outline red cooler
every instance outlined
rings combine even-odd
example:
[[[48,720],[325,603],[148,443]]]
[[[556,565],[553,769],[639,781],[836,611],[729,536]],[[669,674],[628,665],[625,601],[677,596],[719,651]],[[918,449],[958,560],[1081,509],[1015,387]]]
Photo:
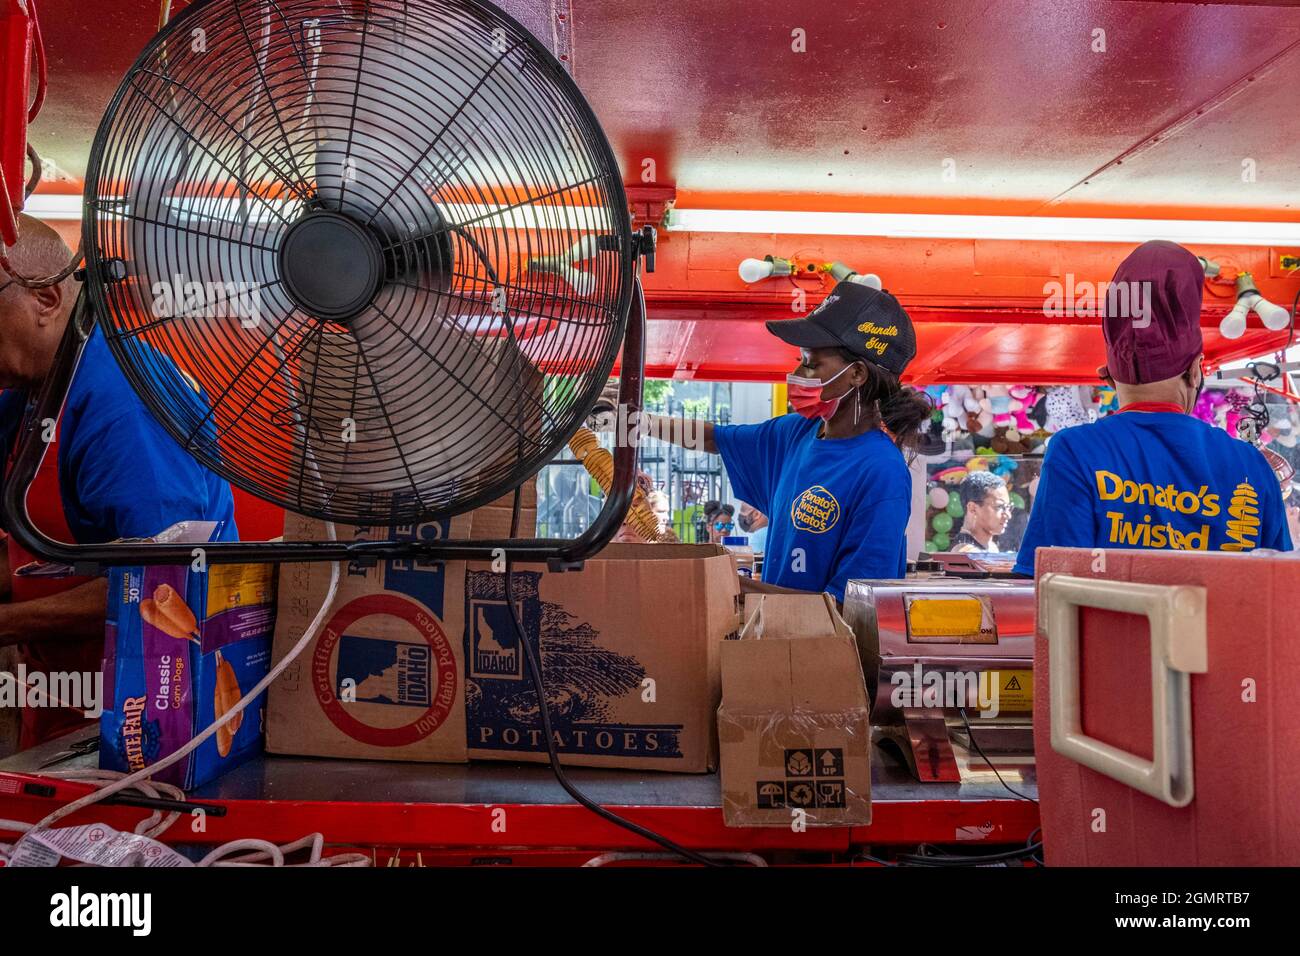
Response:
[[[1048,865],[1131,866],[1300,865],[1300,556],[1053,548],[1037,553],[1034,736],[1045,858]]]

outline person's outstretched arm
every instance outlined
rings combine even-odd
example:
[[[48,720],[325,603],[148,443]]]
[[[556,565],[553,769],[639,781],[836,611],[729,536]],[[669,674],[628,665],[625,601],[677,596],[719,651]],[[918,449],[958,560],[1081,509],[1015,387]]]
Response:
[[[638,426],[636,430],[640,435],[651,437],[685,448],[712,454],[719,453],[715,440],[713,423],[698,419],[659,415],[642,411],[634,424]],[[595,413],[589,420],[589,425],[607,431],[611,429],[633,431],[625,415],[616,414],[619,407],[619,379],[610,379],[602,392],[597,404]],[[603,428],[591,423],[603,420]],[[627,437],[636,437],[619,435],[620,441]]]
[[[643,413],[641,417],[643,425],[641,431],[655,438],[685,448],[712,454],[718,453],[713,423],[698,419],[673,417],[647,413]]]
[[[0,604],[0,645],[50,640],[77,641],[93,638],[102,638],[104,634],[107,600],[107,579],[97,578],[67,591],[52,595],[19,602]]]

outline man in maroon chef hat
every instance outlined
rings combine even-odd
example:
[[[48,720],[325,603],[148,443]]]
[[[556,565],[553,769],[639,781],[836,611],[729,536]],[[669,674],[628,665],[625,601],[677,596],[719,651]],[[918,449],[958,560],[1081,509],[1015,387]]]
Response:
[[[1050,439],[1033,508],[1014,570],[1032,576],[1037,548],[1048,546],[1236,551],[1292,548],[1278,479],[1259,449],[1191,415],[1203,385],[1201,315],[1204,274],[1200,262],[1189,250],[1169,241],[1149,241],[1138,247],[1119,265],[1105,299],[1103,321],[1107,363],[1098,374],[1116,389],[1120,411],[1093,423],[1066,428]]]

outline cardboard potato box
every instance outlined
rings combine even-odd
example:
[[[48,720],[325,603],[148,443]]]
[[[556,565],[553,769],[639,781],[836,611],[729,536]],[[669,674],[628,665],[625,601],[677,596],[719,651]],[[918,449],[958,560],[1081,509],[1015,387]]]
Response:
[[[477,759],[546,761],[534,691],[506,602],[504,574],[487,565],[454,562],[415,569],[381,561],[374,568],[349,567],[322,634],[271,688],[267,749],[274,753],[449,762]],[[548,573],[539,565],[515,565],[515,598],[529,638],[538,646],[554,724],[564,764],[703,772],[716,766],[715,716],[719,694],[718,643],[738,630],[738,582],[725,549],[709,545],[610,545],[581,572]],[[329,565],[285,565],[281,572],[281,610],[275,645],[276,658],[292,648],[324,598]],[[507,536],[511,502],[509,496],[471,514],[395,533],[484,538]],[[312,538],[321,535],[319,523],[290,516],[285,536]],[[523,503],[520,529],[531,529],[535,518],[535,486],[528,485]],[[375,537],[371,530],[339,528],[339,533]],[[434,697],[448,702],[431,711]]]
[[[855,639],[829,595],[751,595],[745,606],[750,615],[738,641],[728,642],[721,647],[722,701],[718,714],[724,820],[727,826],[790,826],[796,812],[802,812],[808,826],[867,825],[871,820],[870,782],[871,748],[868,700]]]
[[[100,767],[130,773],[154,763],[184,746],[266,675],[269,667],[275,610],[274,565],[212,564],[201,572],[187,566],[112,568],[109,574],[104,670],[106,707],[100,719]],[[263,749],[266,699],[264,694],[183,760],[159,773],[156,779],[188,789],[205,784]]]
[[[729,553],[717,545],[610,544],[579,571],[549,573],[536,566],[520,565],[514,569],[514,596],[527,638],[539,652],[558,750],[565,765],[702,772],[716,767],[715,714],[720,691],[718,660],[720,643],[737,632],[739,584]],[[505,576],[481,565],[469,565],[464,588],[464,649],[469,756],[473,759],[546,761],[535,694],[506,600]]]
[[[342,567],[338,592],[318,635],[270,687],[267,748],[271,753],[390,760],[465,761],[465,727],[460,639],[464,562],[422,562],[393,559],[369,565],[350,563]],[[284,564],[281,568],[278,618],[273,649],[276,660],[287,654],[303,635],[325,598],[331,573],[329,562]],[[336,534],[354,540],[467,537],[470,518],[465,515],[414,526],[379,528],[337,525]],[[287,514],[285,540],[319,540],[325,532],[322,522]]]

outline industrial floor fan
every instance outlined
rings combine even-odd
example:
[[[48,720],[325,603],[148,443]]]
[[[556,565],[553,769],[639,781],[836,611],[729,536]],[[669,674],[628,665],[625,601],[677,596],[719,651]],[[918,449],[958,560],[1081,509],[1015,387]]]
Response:
[[[193,545],[145,543],[71,544],[49,539],[27,518],[26,493],[46,450],[40,422],[57,418],[87,338],[99,333],[149,411],[191,455],[233,484],[284,509],[327,520],[382,528],[430,521],[467,511],[516,490],[559,451],[587,417],[623,348],[620,402],[640,410],[645,306],[636,274],[644,259],[653,268],[653,230],[634,233],[617,161],[589,106],[562,65],[518,23],[488,3],[464,0],[206,0],[193,4],[154,38],[130,69],[104,115],[89,154],[84,200],[84,285],[55,365],[25,422],[4,500],[8,530],[36,556],[88,571],[104,565],[190,563]],[[635,446],[615,450],[615,480],[598,519],[577,539],[313,541],[211,543],[204,548],[210,562],[486,558],[505,552],[515,560],[571,565],[598,550],[617,529],[632,498]]]

